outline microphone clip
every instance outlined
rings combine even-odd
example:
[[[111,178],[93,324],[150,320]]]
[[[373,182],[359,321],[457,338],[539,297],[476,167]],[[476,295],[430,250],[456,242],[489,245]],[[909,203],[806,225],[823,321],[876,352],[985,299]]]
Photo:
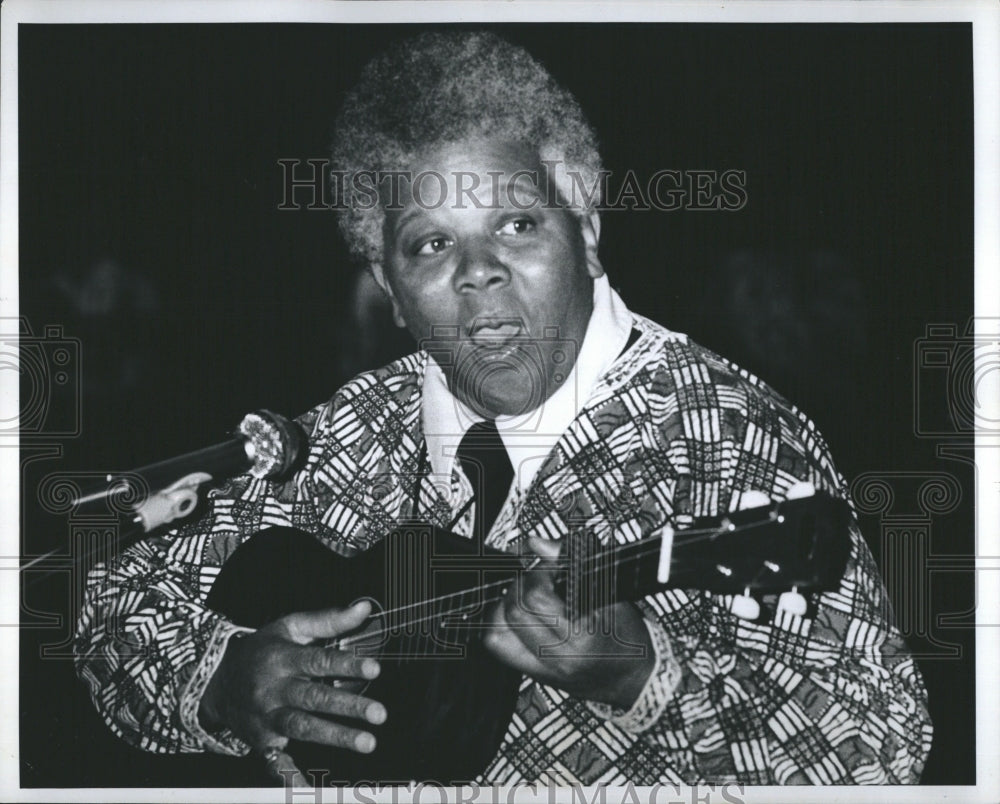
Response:
[[[168,487],[150,495],[140,504],[135,507],[133,521],[137,524],[141,524],[146,533],[191,513],[198,501],[198,491],[201,484],[212,480],[212,476],[204,472],[193,472],[179,479]]]

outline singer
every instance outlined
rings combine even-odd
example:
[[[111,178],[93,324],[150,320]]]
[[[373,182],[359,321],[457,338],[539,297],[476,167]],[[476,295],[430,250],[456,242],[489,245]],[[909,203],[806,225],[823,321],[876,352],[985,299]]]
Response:
[[[677,567],[679,537],[700,520],[799,496],[808,488],[843,500],[848,491],[814,425],[764,383],[677,333],[632,312],[610,283],[599,255],[601,199],[572,193],[574,177],[596,188],[601,169],[596,137],[578,104],[531,55],[489,33],[422,34],[370,63],[339,113],[333,156],[336,171],[378,177],[378,204],[348,194],[340,216],[342,233],[390,300],[396,322],[411,333],[420,350],[383,368],[361,374],[298,420],[310,439],[305,465],[284,482],[239,475],[214,493],[203,518],[145,540],[92,573],[75,644],[78,671],[107,723],[121,738],[148,751],[250,754],[279,780],[305,784],[314,765],[295,754],[297,744],[334,746],[329,779],[395,779],[424,771],[364,765],[352,777],[347,756],[375,756],[380,745],[394,745],[387,762],[426,750],[420,739],[401,737],[401,714],[370,685],[390,664],[334,641],[371,622],[371,602],[310,603],[257,623],[243,622],[215,606],[222,578],[264,531],[285,544],[244,593],[256,598],[290,565],[308,591],[349,585],[352,566],[405,522],[422,521],[479,545],[521,556],[534,567],[484,610],[482,634],[468,652],[484,654],[469,683],[480,687],[476,705],[454,704],[431,683],[413,681],[404,698],[431,700],[452,733],[432,754],[460,753],[480,733],[496,730],[485,761],[434,781],[583,783],[901,784],[918,782],[932,735],[923,681],[892,618],[878,570],[852,517],[844,535],[850,554],[831,589],[754,594],[752,576],[745,594],[719,594],[697,581],[578,613],[569,612],[556,567],[578,532],[604,546],[656,541],[667,565]],[[512,712],[494,727],[483,726],[482,709],[510,691]],[[326,573],[324,555],[346,559]]]

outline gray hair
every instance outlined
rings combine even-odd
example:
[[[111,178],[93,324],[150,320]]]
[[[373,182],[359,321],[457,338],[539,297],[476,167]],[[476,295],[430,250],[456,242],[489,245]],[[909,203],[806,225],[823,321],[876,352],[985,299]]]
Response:
[[[343,196],[338,207],[340,227],[352,254],[370,264],[382,261],[383,207],[360,195],[350,178],[360,173],[405,170],[417,154],[428,148],[477,136],[523,143],[535,148],[541,159],[555,161],[569,174],[575,173],[587,188],[599,187],[601,167],[596,136],[577,102],[527,51],[488,32],[423,33],[379,55],[364,67],[359,82],[348,95],[337,118],[332,153],[333,169],[341,172]],[[599,192],[585,199],[588,210],[600,204]]]

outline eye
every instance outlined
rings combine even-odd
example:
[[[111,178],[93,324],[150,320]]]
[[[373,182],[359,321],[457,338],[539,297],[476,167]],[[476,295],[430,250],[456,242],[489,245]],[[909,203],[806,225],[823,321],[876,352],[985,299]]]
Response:
[[[414,253],[422,256],[440,253],[452,245],[452,241],[447,238],[441,237],[436,237],[429,240],[425,241],[417,247]]]
[[[508,235],[521,235],[531,232],[536,226],[535,222],[529,218],[517,218],[506,222],[498,231],[499,234]]]

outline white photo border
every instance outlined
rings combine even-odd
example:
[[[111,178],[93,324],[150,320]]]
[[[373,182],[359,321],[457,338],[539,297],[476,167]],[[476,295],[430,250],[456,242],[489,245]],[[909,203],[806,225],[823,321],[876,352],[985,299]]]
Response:
[[[980,321],[1000,318],[1000,90],[1000,6],[990,2],[747,2],[726,4],[693,2],[403,2],[229,2],[147,2],[143,0],[80,3],[67,0],[9,0],[2,5],[0,151],[0,315],[8,320],[18,316],[18,24],[63,23],[276,22],[627,22],[638,21],[728,23],[804,22],[972,22],[975,110],[975,315]],[[982,623],[977,634],[977,786],[866,789],[748,788],[740,799],[752,802],[875,801],[997,801],[1000,793],[1000,688],[994,670],[1000,663],[1000,636],[995,623]],[[1,622],[6,626],[0,645],[0,677],[5,678],[5,693],[0,699],[0,797],[10,801],[287,801],[282,790],[92,789],[26,789],[18,787],[18,585],[0,583]],[[981,435],[977,437],[977,612],[1000,612],[1000,549],[997,541],[1000,518],[1000,441]],[[17,571],[16,540],[20,476],[17,445],[0,450],[0,512],[6,525],[1,569]],[[554,797],[541,787],[534,796],[529,789],[516,790],[516,801],[579,801],[574,791],[564,790]],[[0,398],[5,410],[18,410],[18,383],[6,381],[0,388]],[[639,802],[647,801],[648,789],[635,788]],[[315,800],[303,790],[293,801]],[[995,414],[998,399],[983,400]],[[580,791],[591,802],[595,789]],[[323,800],[335,801],[332,790]]]

